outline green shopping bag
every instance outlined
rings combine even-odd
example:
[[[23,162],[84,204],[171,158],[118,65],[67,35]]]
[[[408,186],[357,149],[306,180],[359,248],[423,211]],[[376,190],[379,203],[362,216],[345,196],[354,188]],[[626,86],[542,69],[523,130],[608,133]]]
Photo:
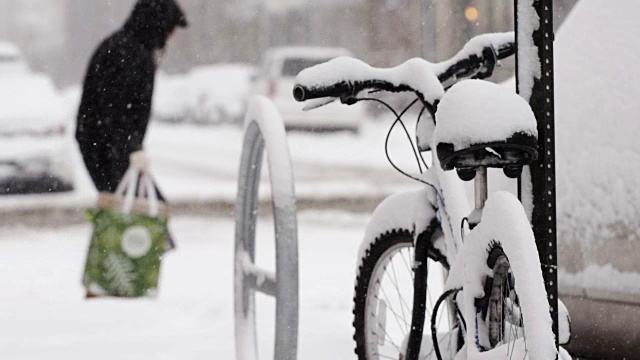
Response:
[[[166,206],[157,199],[155,189],[148,174],[139,175],[140,171],[130,168],[114,194],[100,193],[97,208],[88,210],[88,216],[94,227],[87,257],[83,279],[83,284],[87,291],[87,297],[102,296],[135,297],[154,296],[157,292],[161,261],[168,235]],[[141,186],[136,190],[138,182]]]

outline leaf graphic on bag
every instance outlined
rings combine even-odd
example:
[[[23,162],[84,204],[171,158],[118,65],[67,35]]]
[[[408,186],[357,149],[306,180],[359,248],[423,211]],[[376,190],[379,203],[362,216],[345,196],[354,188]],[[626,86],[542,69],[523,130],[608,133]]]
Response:
[[[114,253],[109,253],[104,261],[105,275],[116,292],[122,295],[129,296],[133,296],[135,293],[135,286],[136,276],[134,264],[127,257]]]

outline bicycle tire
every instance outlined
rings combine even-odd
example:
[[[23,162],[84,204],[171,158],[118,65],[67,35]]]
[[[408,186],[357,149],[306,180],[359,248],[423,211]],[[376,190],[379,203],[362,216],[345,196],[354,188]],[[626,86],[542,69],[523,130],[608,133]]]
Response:
[[[501,245],[496,242],[492,242],[488,250],[487,263],[487,267],[491,270],[492,276],[485,281],[486,296],[482,299],[487,299],[485,314],[489,335],[489,343],[492,349],[505,341],[505,329],[509,327],[514,330],[516,335],[518,335],[518,328],[524,328],[524,323],[521,314],[515,314],[514,308],[519,308],[520,304],[518,295],[515,291],[515,280],[511,268],[511,264]],[[511,319],[509,319],[508,313],[511,313]]]
[[[478,247],[473,251],[482,252],[480,246],[484,247],[483,262],[480,269],[468,264],[474,259],[468,258],[467,278],[470,282],[465,284],[465,290],[475,291],[473,283],[477,279],[484,290],[479,292],[479,296],[469,298],[471,307],[465,316],[474,320],[474,326],[469,328],[468,344],[475,343],[473,352],[484,353],[482,358],[490,358],[498,355],[516,359],[554,359],[557,355],[551,327],[552,323],[537,250],[533,233],[521,205],[512,194],[495,195],[487,203],[482,223],[469,236],[467,241],[476,243]],[[486,275],[472,275],[469,271],[473,273]],[[469,359],[476,358],[470,355]],[[483,273],[482,267],[486,267]]]
[[[531,354],[529,350],[538,347],[532,338],[536,332],[533,325],[528,324],[525,318],[549,316],[546,314],[536,314],[522,307],[521,299],[530,299],[537,297],[539,301],[546,301],[544,295],[541,297],[531,291],[529,286],[520,286],[516,292],[516,284],[525,272],[529,274],[536,271],[540,272],[539,267],[531,268],[525,264],[520,264],[509,260],[510,256],[514,258],[519,255],[513,253],[514,249],[503,248],[499,241],[492,241],[487,250],[487,266],[491,275],[486,278],[484,286],[485,290],[485,297],[477,299],[478,310],[482,315],[487,331],[488,343],[478,347],[482,352],[496,349],[500,347],[506,351],[508,358],[527,359],[536,359],[540,357]]]
[[[414,241],[412,232],[406,229],[394,229],[379,235],[372,241],[360,260],[355,288],[353,313],[354,339],[356,343],[355,352],[359,360],[395,359],[404,358],[413,309],[413,277]],[[447,268],[446,259],[433,248],[428,254],[431,271],[434,265]],[[428,293],[423,303],[418,304],[418,308],[423,310],[420,313],[423,319],[441,292],[437,291],[432,297]],[[457,333],[447,339],[449,346],[444,346],[453,354],[457,349]],[[433,353],[427,344],[431,342],[431,333],[423,334],[423,353]],[[386,292],[383,287],[391,282],[397,292],[398,301]],[[436,230],[432,226],[419,236],[428,236],[428,241],[432,240]],[[394,279],[388,282],[383,277],[388,267]],[[388,311],[396,318],[387,324],[386,317]],[[422,355],[421,359],[436,359],[434,352],[433,357]],[[453,328],[452,323],[443,326]],[[400,281],[405,285],[400,289]],[[399,274],[397,270],[404,271]],[[431,287],[427,287],[427,293]],[[427,270],[427,275],[431,272]]]
[[[501,244],[493,240],[487,250],[486,264],[491,275],[486,277],[484,286],[485,292],[484,297],[475,299],[477,311],[481,313],[481,317],[484,321],[486,328],[486,339],[481,339],[482,330],[478,330],[481,325],[476,322],[476,346],[482,351],[488,351],[506,345],[507,351],[517,352],[515,342],[522,339],[525,344],[527,343],[525,326],[520,305],[520,294],[515,291],[515,284],[517,277],[506,253]],[[527,358],[528,354],[526,350],[523,356],[517,358]]]

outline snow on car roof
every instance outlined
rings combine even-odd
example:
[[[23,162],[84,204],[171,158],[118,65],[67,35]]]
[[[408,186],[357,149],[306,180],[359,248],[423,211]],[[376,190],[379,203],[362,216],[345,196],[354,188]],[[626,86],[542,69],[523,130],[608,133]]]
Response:
[[[24,59],[20,50],[17,46],[12,43],[5,41],[0,40],[0,74],[3,78],[8,75],[24,74],[28,72],[29,70],[28,66]]]
[[[307,57],[316,58],[318,57],[329,58],[341,56],[350,56],[351,52],[347,48],[331,47],[296,46],[286,46],[282,47],[270,48],[267,52],[267,57],[293,57],[291,56],[300,57]]]
[[[21,54],[20,49],[19,51],[18,47],[11,43],[6,41],[0,40],[0,56],[20,56]]]

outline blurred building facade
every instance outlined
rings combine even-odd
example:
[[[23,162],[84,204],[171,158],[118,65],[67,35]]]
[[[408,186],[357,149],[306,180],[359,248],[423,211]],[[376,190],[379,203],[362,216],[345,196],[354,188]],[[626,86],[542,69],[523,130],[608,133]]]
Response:
[[[348,47],[359,57],[377,66],[396,65],[411,57],[421,56],[431,61],[440,61],[454,54],[471,36],[481,33],[497,31],[509,31],[513,29],[513,0],[231,0],[178,0],[186,12],[191,26],[186,31],[178,31],[170,42],[162,67],[166,72],[184,72],[197,65],[225,62],[239,62],[257,64],[266,47],[283,45],[319,45]],[[34,69],[50,73],[61,87],[81,81],[91,53],[102,39],[122,25],[136,0],[89,1],[85,0],[0,0],[0,38],[15,42],[22,48]],[[554,4],[558,24],[577,0],[556,0]]]

